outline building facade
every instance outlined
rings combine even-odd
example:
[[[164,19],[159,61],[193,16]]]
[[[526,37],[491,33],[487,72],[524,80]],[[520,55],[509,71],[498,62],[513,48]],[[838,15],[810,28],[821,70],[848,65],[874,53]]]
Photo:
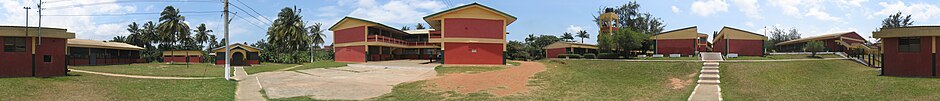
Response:
[[[67,31],[66,29],[52,28],[47,28],[15,26],[0,26],[0,50],[0,73],[0,77],[41,77],[62,76],[66,75],[66,47],[67,39],[73,39],[76,34]],[[37,33],[41,30],[41,33]]]
[[[712,50],[724,54],[737,54],[743,56],[764,56],[764,49],[763,45],[764,40],[768,40],[766,36],[751,32],[735,28],[725,26],[719,31],[718,35],[714,36]]]
[[[796,51],[802,51],[803,45],[807,42],[815,41],[819,41],[823,42],[825,46],[827,51],[838,52],[842,52],[848,49],[846,46],[850,46],[854,44],[864,44],[867,42],[865,39],[855,32],[842,32],[838,33],[834,33],[817,36],[803,38],[787,41],[781,42],[774,45],[781,47],[777,49],[783,49],[775,51],[787,51],[791,52]]]
[[[334,49],[336,61],[349,62],[356,62],[379,61],[401,59],[424,59],[440,62],[444,64],[491,64],[496,65],[505,63],[504,55],[506,39],[506,26],[515,21],[516,17],[478,3],[471,3],[439,12],[423,17],[432,29],[403,31],[383,24],[363,19],[351,17],[345,17],[329,29],[334,32]]]
[[[684,28],[663,32],[658,34],[651,37],[651,38],[655,43],[655,53],[660,54],[672,54],[693,55],[697,52],[704,51],[699,49],[706,49],[703,47],[707,47],[707,43],[703,43],[699,40],[703,38],[698,34],[696,25],[691,27]],[[704,37],[707,38],[707,35]]]
[[[915,26],[913,27],[887,28],[881,28],[880,31],[873,32],[873,38],[882,38],[882,45],[881,50],[883,53],[883,66],[881,71],[882,75],[895,76],[933,77],[940,77],[939,73],[940,69],[937,69],[940,55],[937,54],[937,47],[940,46],[940,42],[937,41],[940,36],[940,26]]]
[[[233,62],[229,65],[236,66],[247,66],[259,64],[261,63],[260,59],[261,59],[260,54],[262,50],[262,49],[254,47],[239,43],[237,43],[230,45],[230,46],[232,54],[227,54],[231,56],[231,58],[230,62]],[[214,53],[216,57],[212,57],[215,59],[215,64],[218,65],[224,65],[225,63],[225,55],[224,55],[226,50],[223,49],[226,47],[219,47],[213,49],[212,53]]]
[[[203,51],[193,50],[175,50],[173,51],[163,51],[162,55],[163,61],[163,62],[170,63],[202,63],[204,58],[203,53]]]
[[[140,50],[143,50],[144,48],[124,43],[116,42],[109,42],[92,40],[78,39],[68,39],[67,45],[68,47],[67,54],[68,58],[67,61],[67,65],[79,66],[88,65],[103,65],[122,64],[141,63],[146,62],[145,60],[140,58]]]
[[[555,43],[548,45],[543,48],[545,51],[546,58],[554,58],[558,57],[559,54],[582,54],[580,55],[587,54],[597,54],[598,47],[595,45],[579,43],[571,42],[555,42]]]

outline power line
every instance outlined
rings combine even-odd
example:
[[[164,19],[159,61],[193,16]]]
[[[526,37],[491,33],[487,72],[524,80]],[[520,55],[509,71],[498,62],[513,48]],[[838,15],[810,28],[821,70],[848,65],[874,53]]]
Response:
[[[84,4],[80,4],[68,5],[63,6],[49,7],[49,10],[52,10],[70,8],[80,7],[89,6],[100,5],[118,3],[133,3],[152,2],[150,3],[157,2],[198,2],[217,3],[221,3],[221,2],[209,0],[197,0],[177,1],[167,1],[149,0],[127,0],[123,1],[117,1],[101,2]],[[55,1],[58,2],[62,2],[60,1]],[[67,0],[62,0],[65,1]]]
[[[157,14],[161,14],[159,13],[119,13],[117,14],[67,14],[55,15],[57,14],[49,15],[42,15],[45,16],[119,16],[138,15],[146,15]],[[179,12],[179,14],[208,14],[217,13],[221,13],[221,11],[195,11],[193,12]]]
[[[269,22],[269,23],[273,23],[274,22],[270,21],[271,20],[265,17],[266,16],[261,16],[262,14],[258,12],[251,7],[244,3],[239,0],[234,0],[237,2],[245,6],[255,13],[263,18]]]
[[[245,21],[250,24],[262,30],[266,30],[264,28],[256,24],[246,20],[244,17],[240,16],[237,14],[232,14],[239,18],[243,20],[244,21]]]
[[[244,12],[245,13],[250,17],[254,18],[254,19],[259,21],[260,22],[264,24],[267,24],[271,22],[264,22],[268,20],[265,20],[263,21],[256,17],[250,13],[249,13],[245,10],[241,8],[240,7],[235,5],[230,5],[232,6],[239,10]],[[259,14],[258,16],[260,16]]]

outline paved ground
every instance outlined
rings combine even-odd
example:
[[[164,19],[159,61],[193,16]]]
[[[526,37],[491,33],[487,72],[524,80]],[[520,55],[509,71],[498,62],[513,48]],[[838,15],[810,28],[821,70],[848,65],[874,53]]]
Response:
[[[133,78],[150,79],[214,79],[219,77],[172,77],[154,76],[150,76],[132,75],[120,74],[106,73],[89,71],[73,69],[67,69],[74,72],[78,72],[95,74],[108,76],[123,77]]]
[[[688,100],[693,101],[718,101],[722,100],[720,90],[720,78],[718,69],[719,61],[724,61],[720,53],[701,53],[702,61],[705,61],[703,68],[699,76],[699,80],[695,88],[690,96]]]
[[[249,75],[244,71],[244,67],[235,67],[235,74],[234,79],[238,80],[239,81],[237,86],[236,95],[236,101],[264,101],[266,100],[260,92],[262,88],[255,75]]]
[[[325,69],[321,68],[295,71],[287,71],[267,72],[251,75],[258,78],[263,89],[269,98],[275,99],[279,98],[302,97],[310,97],[316,99],[329,100],[333,99],[338,100],[362,100],[379,96],[391,92],[393,86],[401,83],[422,80],[431,78],[437,75],[433,68],[438,64],[420,64],[427,60],[400,60],[396,61],[374,62],[359,64],[351,64],[345,67]]]

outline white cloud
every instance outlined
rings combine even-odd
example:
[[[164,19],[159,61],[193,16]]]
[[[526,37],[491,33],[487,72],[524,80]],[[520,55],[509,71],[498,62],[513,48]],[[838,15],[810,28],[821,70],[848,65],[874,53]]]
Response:
[[[770,0],[770,4],[782,10],[784,14],[794,16],[799,16],[803,14],[801,8],[823,8],[826,6],[821,5],[822,1],[820,0]]]
[[[858,7],[863,5],[861,4],[868,1],[869,0],[834,0],[838,3],[842,5],[846,5]]]
[[[822,11],[818,8],[811,8],[805,15],[805,16],[809,16],[814,17],[819,20],[830,21],[841,22],[842,20],[841,18],[835,17],[830,15],[829,13]]]
[[[337,16],[340,11],[343,11],[339,9],[338,10],[337,6],[325,6],[317,9],[318,13],[314,16],[321,17],[330,17]]]
[[[364,0],[359,2],[359,6],[349,15],[375,21],[383,23],[402,24],[410,25],[423,22],[421,17],[437,11],[443,10],[443,8],[447,6],[442,2],[438,1],[422,0],[410,0],[390,1],[384,4],[380,5],[375,5],[375,3],[361,3],[364,2],[375,2],[371,0]],[[374,4],[372,5],[366,5],[368,4]]]
[[[671,9],[673,13],[679,13],[680,11],[680,9],[679,8],[675,6],[671,6]]]
[[[728,6],[727,2],[724,0],[700,0],[692,3],[691,8],[691,13],[696,14],[702,16],[708,16],[721,12],[727,12]]]
[[[755,26],[753,22],[747,21],[749,22],[745,22],[745,26],[750,27],[754,27]]]
[[[576,33],[580,31],[584,30],[586,29],[582,26],[570,25],[569,26],[566,30],[566,32],[572,33]]]
[[[76,38],[84,39],[107,40],[116,35],[126,35],[127,33],[124,29],[126,24],[130,23],[131,21],[111,20],[115,22],[104,23],[92,22],[99,19],[108,19],[113,17],[78,16],[45,16],[42,18],[43,22],[43,27],[64,28],[71,32],[76,33]],[[59,2],[43,5],[50,8],[43,11],[44,14],[79,15],[107,14],[116,13],[129,13],[136,12],[136,6],[127,6],[114,3],[108,3],[84,6],[57,8],[60,7],[78,4],[88,4],[106,2],[113,2],[116,0],[92,0],[94,1],[76,0],[72,0]],[[0,3],[2,11],[4,15],[0,15],[0,24],[20,26],[26,23],[25,21],[26,12],[22,7],[25,5],[35,5],[31,0],[2,0]],[[29,17],[30,26],[37,26],[38,21],[37,17],[36,8],[30,10]]]
[[[751,18],[755,18],[759,19],[764,17],[760,14],[760,9],[757,0],[732,0],[736,6],[738,6],[740,11],[745,13],[744,14],[748,17]]]
[[[894,2],[896,3],[881,2],[878,4],[884,7],[881,11],[875,12],[874,15],[888,16],[889,15],[895,14],[899,11],[904,13],[905,14],[910,14],[912,19],[916,21],[927,21],[931,19],[932,18],[940,17],[940,7],[937,7],[936,5],[924,3],[913,3],[909,5],[901,1]]]

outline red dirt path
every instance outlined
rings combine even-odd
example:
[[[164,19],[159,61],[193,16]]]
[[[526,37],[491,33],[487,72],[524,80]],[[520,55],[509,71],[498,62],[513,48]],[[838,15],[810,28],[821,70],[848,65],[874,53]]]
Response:
[[[450,74],[430,81],[439,89],[452,90],[462,94],[484,91],[498,96],[502,96],[527,92],[529,88],[525,85],[528,83],[528,79],[537,73],[546,70],[545,65],[537,62],[525,62],[519,61],[523,64],[516,66],[501,70],[472,74]]]

